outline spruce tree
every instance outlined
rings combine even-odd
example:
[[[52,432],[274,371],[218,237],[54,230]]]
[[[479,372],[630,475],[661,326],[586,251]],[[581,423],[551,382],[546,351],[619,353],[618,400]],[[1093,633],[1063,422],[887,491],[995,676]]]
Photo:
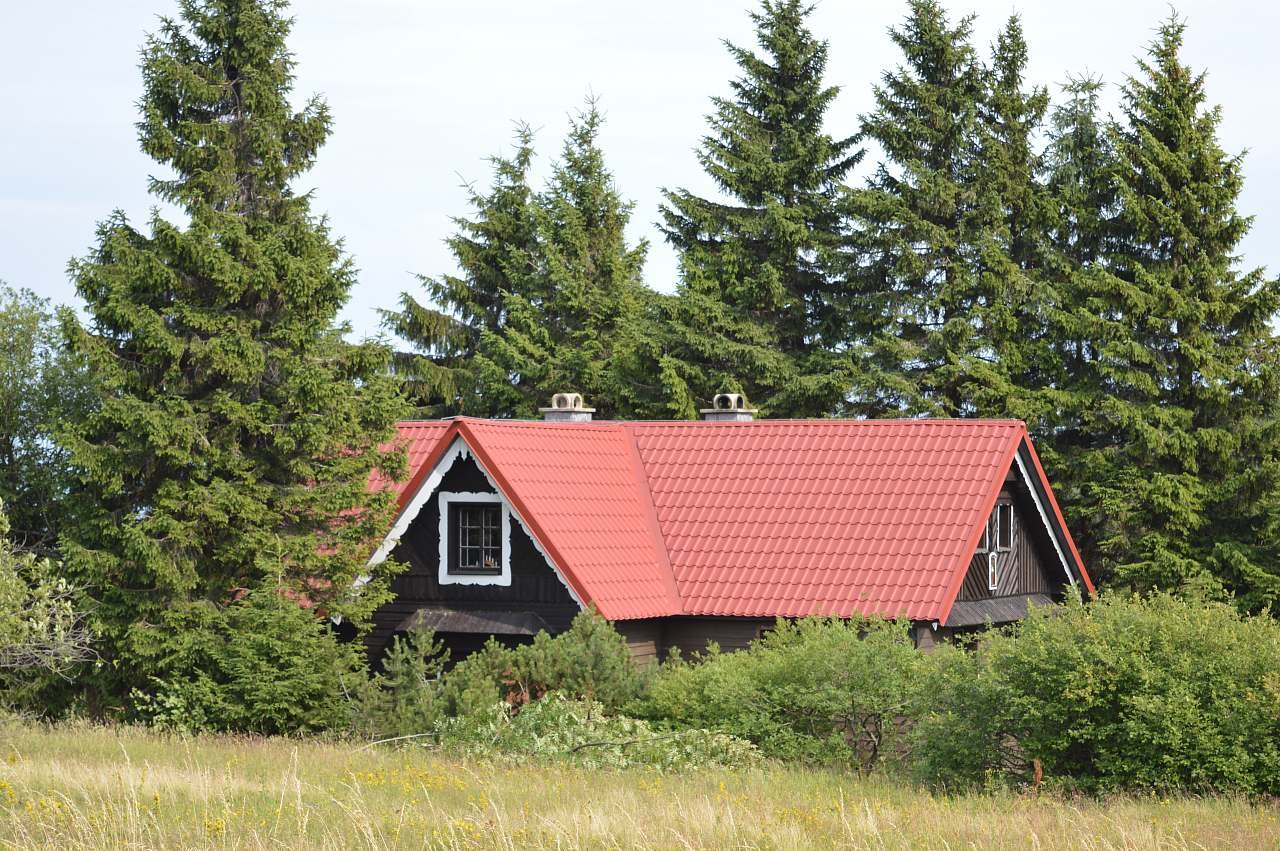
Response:
[[[1251,224],[1235,207],[1242,187],[1241,157],[1225,154],[1217,139],[1220,110],[1205,107],[1205,77],[1189,69],[1179,57],[1185,25],[1173,17],[1162,25],[1138,71],[1123,87],[1123,119],[1110,131],[1116,161],[1110,173],[1119,198],[1104,235],[1105,264],[1074,279],[1071,301],[1081,358],[1067,371],[1069,397],[1079,418],[1079,431],[1057,447],[1079,488],[1075,512],[1087,530],[1102,573],[1114,572],[1115,581],[1143,589],[1219,584],[1236,594],[1243,608],[1255,610],[1280,600],[1280,557],[1274,524],[1277,488],[1277,343],[1272,327],[1280,307],[1280,282],[1238,267],[1237,247]]]
[[[862,117],[861,139],[875,143],[884,157],[863,187],[850,193],[849,205],[855,228],[849,245],[856,264],[848,275],[846,294],[860,316],[853,332],[867,340],[869,352],[864,363],[874,381],[858,400],[858,410],[867,415],[932,413],[950,415],[974,413],[966,386],[972,358],[983,353],[978,312],[984,294],[976,248],[998,212],[998,203],[978,195],[989,187],[977,179],[980,114],[986,90],[986,75],[971,43],[972,17],[965,17],[953,26],[936,0],[911,0],[905,22],[889,32],[903,55],[903,64],[885,73],[874,91],[875,109]]]
[[[822,82],[829,48],[807,29],[808,8],[799,0],[766,0],[753,17],[760,53],[725,42],[743,74],[731,84],[733,98],[714,98],[709,133],[702,141],[699,160],[725,198],[704,198],[682,189],[668,191],[662,212],[666,237],[681,252],[683,272],[678,304],[664,303],[658,324],[667,331],[648,354],[657,365],[657,406],[687,412],[695,399],[704,404],[719,390],[738,389],[772,415],[823,415],[839,409],[848,391],[851,354],[842,349],[849,336],[832,265],[844,237],[839,195],[843,179],[859,158],[851,138],[835,139],[823,129],[824,117],[839,89]]]
[[[458,231],[447,241],[461,274],[435,277],[418,276],[430,301],[422,303],[412,293],[402,293],[398,310],[382,311],[384,326],[411,347],[395,356],[395,372],[423,416],[469,415],[491,416],[509,412],[509,393],[501,399],[490,397],[485,390],[502,384],[501,371],[482,373],[474,358],[486,333],[500,333],[509,320],[504,294],[526,288],[528,277],[539,275],[537,222],[533,194],[528,177],[534,154],[532,130],[522,124],[517,128],[515,150],[510,156],[490,158],[494,180],[486,193],[470,189],[471,218],[454,218]]]
[[[118,701],[173,655],[185,639],[166,624],[216,621],[225,605],[248,589],[263,587],[359,624],[387,596],[384,571],[377,571],[357,594],[353,589],[375,541],[390,521],[391,497],[365,493],[371,470],[400,473],[401,457],[378,446],[392,437],[403,406],[388,375],[389,354],[381,345],[347,343],[335,318],[355,284],[355,269],[295,181],[309,169],[332,126],[327,107],[315,97],[297,111],[290,104],[294,65],[286,43],[291,24],[278,0],[181,0],[179,19],[164,18],[142,52],[141,148],[170,172],[151,180],[152,193],[182,211],[183,223],[169,222],[155,211],[145,233],[117,212],[100,226],[96,249],[70,267],[90,320],[85,328],[63,317],[70,345],[88,360],[100,395],[97,409],[70,429],[69,444],[83,478],[82,505],[62,541],[69,573],[91,593],[103,660],[96,676],[104,699]]]
[[[1037,446],[1077,542],[1091,571],[1098,575],[1102,565],[1093,544],[1094,519],[1086,508],[1081,489],[1090,486],[1070,457],[1089,440],[1084,421],[1093,403],[1093,389],[1085,378],[1096,352],[1088,337],[1094,321],[1086,306],[1093,280],[1105,274],[1109,229],[1116,213],[1115,154],[1107,124],[1099,115],[1099,96],[1104,84],[1094,77],[1071,78],[1063,88],[1063,100],[1052,110],[1041,174],[1050,203],[1045,270],[1051,287],[1043,303],[1045,344],[1041,349],[1036,381],[1022,388],[1022,398],[1031,400],[1024,418],[1038,439]]]
[[[606,418],[631,411],[631,391],[618,377],[619,340],[632,330],[649,296],[641,275],[648,244],[626,245],[625,231],[633,207],[620,198],[597,141],[603,118],[594,101],[574,120],[548,186],[534,200],[537,237],[536,258],[528,273],[510,281],[503,295],[504,325],[484,331],[475,364],[486,397],[508,415],[531,417],[558,391],[578,391]]]
[[[1035,394],[1025,391],[1045,384],[1049,342],[1046,305],[1052,302],[1049,232],[1053,214],[1052,198],[1040,178],[1043,168],[1036,142],[1049,104],[1047,89],[1024,84],[1028,51],[1018,16],[1010,16],[993,47],[985,89],[978,111],[977,146],[972,180],[977,204],[972,230],[978,286],[971,319],[977,342],[965,366],[965,398],[975,416],[1035,419],[1045,416]]]

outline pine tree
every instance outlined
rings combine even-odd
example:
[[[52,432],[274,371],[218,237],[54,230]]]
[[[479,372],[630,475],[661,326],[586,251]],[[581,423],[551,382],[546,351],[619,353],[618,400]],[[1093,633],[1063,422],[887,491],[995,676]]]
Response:
[[[532,272],[512,281],[502,300],[507,323],[484,332],[475,368],[490,379],[484,382],[485,396],[510,415],[530,417],[557,391],[581,392],[603,418],[630,411],[629,389],[618,377],[618,340],[633,327],[649,296],[641,275],[648,244],[626,245],[625,231],[633,207],[621,199],[597,142],[603,118],[594,101],[574,120],[548,187],[534,199],[538,246]]]
[[[978,110],[977,143],[973,180],[978,205],[972,231],[979,289],[971,318],[978,344],[967,362],[965,395],[974,415],[992,417],[1014,417],[1033,421],[1045,415],[1030,388],[1044,386],[1049,344],[1046,304],[1052,303],[1049,232],[1053,216],[1052,197],[1039,179],[1044,168],[1034,140],[1042,128],[1049,101],[1044,87],[1026,87],[1024,80],[1028,51],[1018,16],[1011,16],[994,44],[984,94]]]
[[[517,128],[515,151],[508,157],[492,157],[493,181],[487,193],[470,189],[473,218],[455,218],[458,230],[447,242],[461,273],[433,278],[419,276],[431,302],[423,304],[411,293],[402,293],[399,310],[381,312],[385,326],[412,348],[395,356],[395,372],[424,416],[458,415],[491,416],[506,412],[511,400],[505,392],[503,399],[489,398],[484,389],[502,385],[501,372],[482,374],[474,358],[485,333],[500,333],[508,321],[504,293],[520,290],[530,276],[538,274],[538,239],[533,192],[528,177],[534,154],[532,130],[522,124]]]
[[[186,224],[172,224],[155,211],[146,234],[117,212],[99,227],[97,248],[70,268],[91,320],[86,329],[64,315],[69,343],[88,360],[99,390],[98,409],[73,427],[69,446],[83,475],[83,509],[63,535],[64,554],[72,577],[90,592],[104,660],[97,682],[109,702],[141,683],[174,637],[164,625],[227,603],[248,588],[267,586],[359,624],[387,596],[384,571],[354,593],[372,544],[390,522],[391,496],[366,494],[366,479],[374,468],[398,474],[403,463],[399,453],[381,451],[404,407],[387,373],[389,354],[381,345],[345,343],[335,318],[356,283],[353,267],[311,206],[309,195],[290,188],[309,168],[332,125],[325,103],[312,97],[299,112],[290,106],[293,62],[285,44],[291,25],[279,0],[181,0],[179,19],[164,19],[143,50],[144,91],[139,134],[143,150],[171,172],[150,182],[153,193],[183,212]]]
[[[1086,302],[1097,278],[1105,273],[1109,228],[1116,213],[1115,154],[1107,124],[1099,117],[1099,96],[1104,84],[1096,78],[1073,78],[1062,88],[1065,99],[1052,110],[1041,174],[1051,203],[1045,269],[1052,286],[1044,302],[1046,345],[1041,348],[1036,381],[1022,388],[1022,397],[1031,399],[1025,418],[1037,441],[1038,450],[1057,492],[1073,534],[1096,577],[1102,568],[1092,535],[1099,519],[1091,516],[1081,491],[1090,485],[1071,457],[1090,440],[1083,423],[1094,402],[1094,390],[1085,377],[1096,352],[1087,338],[1095,320],[1087,314]]]
[[[866,365],[875,381],[857,405],[864,414],[923,413],[961,415],[973,412],[966,388],[971,359],[983,351],[977,312],[983,293],[975,249],[999,204],[978,196],[985,187],[977,178],[980,114],[986,90],[986,75],[971,43],[972,17],[965,17],[952,27],[943,8],[934,0],[911,0],[906,22],[889,33],[903,54],[904,64],[884,74],[874,91],[876,110],[862,117],[861,139],[875,143],[885,156],[863,187],[850,193],[849,204],[855,227],[850,243],[857,264],[848,277],[848,298],[861,307],[857,333],[869,341]]]
[[[832,267],[843,238],[844,222],[838,200],[843,179],[860,157],[850,138],[836,140],[824,131],[822,121],[839,89],[822,83],[827,60],[827,42],[816,40],[805,24],[810,9],[799,0],[766,0],[753,15],[761,54],[725,42],[743,73],[732,85],[733,98],[714,98],[709,134],[703,139],[698,159],[726,198],[702,198],[686,190],[668,191],[662,212],[666,237],[681,252],[683,276],[677,304],[663,301],[658,326],[666,331],[649,353],[660,388],[656,406],[687,412],[695,399],[705,402],[722,389],[740,389],[770,414],[825,415],[839,409],[848,390],[851,355],[840,350],[849,337]]]
[[[1123,119],[1110,133],[1116,160],[1110,175],[1118,194],[1116,209],[1103,234],[1104,263],[1072,278],[1071,319],[1078,339],[1069,343],[1066,394],[1079,421],[1078,431],[1064,433],[1056,449],[1077,485],[1076,510],[1102,571],[1135,588],[1175,588],[1212,582],[1234,592],[1244,608],[1255,610],[1280,600],[1280,573],[1275,522],[1277,483],[1277,341],[1271,326],[1280,310],[1280,281],[1266,279],[1261,270],[1239,272],[1236,251],[1251,222],[1235,208],[1242,185],[1241,157],[1225,154],[1217,139],[1220,110],[1205,107],[1204,75],[1192,72],[1179,57],[1185,25],[1173,17],[1161,27],[1138,71],[1123,87]],[[1086,260],[1093,251],[1090,219],[1078,216],[1075,249]],[[1095,181],[1087,177],[1074,179],[1086,197]],[[1094,157],[1086,137],[1080,156]]]

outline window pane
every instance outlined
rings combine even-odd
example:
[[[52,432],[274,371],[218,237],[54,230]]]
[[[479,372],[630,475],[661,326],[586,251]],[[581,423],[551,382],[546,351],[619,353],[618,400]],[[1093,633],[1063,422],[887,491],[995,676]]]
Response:
[[[454,514],[454,565],[458,570],[473,571],[500,571],[502,558],[501,523],[501,508],[499,504],[485,503],[481,504],[455,504],[449,508]]]
[[[998,505],[998,545],[999,549],[1007,550],[1011,548],[1012,544],[1013,531],[1012,527],[1013,521],[1013,517],[1012,506],[1007,504]]]

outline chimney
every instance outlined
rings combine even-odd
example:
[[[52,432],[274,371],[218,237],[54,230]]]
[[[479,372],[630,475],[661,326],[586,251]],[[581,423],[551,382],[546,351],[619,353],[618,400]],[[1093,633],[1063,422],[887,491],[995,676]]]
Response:
[[[722,422],[748,422],[753,420],[756,410],[746,407],[746,399],[739,393],[719,393],[713,399],[713,407],[700,410],[704,420]]]
[[[557,393],[552,396],[550,407],[544,407],[539,409],[546,421],[565,422],[591,422],[595,408],[585,407],[581,394],[575,393]]]

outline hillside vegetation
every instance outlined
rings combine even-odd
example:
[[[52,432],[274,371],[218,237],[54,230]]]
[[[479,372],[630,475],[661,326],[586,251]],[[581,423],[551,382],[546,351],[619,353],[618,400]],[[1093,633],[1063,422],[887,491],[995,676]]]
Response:
[[[1168,849],[1199,848],[1274,849],[1280,832],[1280,807],[1236,798],[1112,798],[1101,801],[1006,795],[936,797],[854,774],[771,766],[737,771],[654,772],[589,770],[556,764],[459,761],[418,748],[395,750],[299,740],[212,736],[176,737],[129,727],[37,726],[12,723],[0,729],[0,848],[297,848],[301,849],[398,848],[1001,848]]]

